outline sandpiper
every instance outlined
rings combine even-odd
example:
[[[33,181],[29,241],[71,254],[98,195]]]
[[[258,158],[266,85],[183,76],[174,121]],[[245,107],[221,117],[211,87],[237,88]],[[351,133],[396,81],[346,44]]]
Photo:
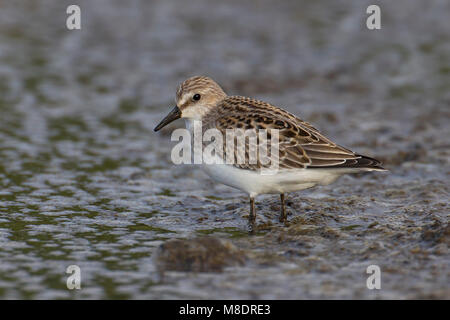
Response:
[[[260,194],[280,194],[281,205],[280,222],[286,222],[285,193],[302,190],[319,185],[327,185],[335,181],[343,174],[365,171],[386,171],[378,160],[358,154],[331,141],[310,124],[282,109],[265,102],[251,98],[239,96],[228,96],[217,83],[207,76],[195,76],[184,81],[178,88],[176,94],[176,105],[170,113],[154,128],[156,132],[173,121],[180,118],[185,119],[187,128],[193,130],[193,121],[201,121],[204,128],[216,128],[225,134],[226,130],[238,128],[265,130],[277,130],[279,142],[278,147],[278,160],[279,170],[274,174],[269,175],[261,173],[264,165],[259,162],[252,164],[248,163],[232,164],[203,164],[202,168],[212,179],[245,192],[250,196],[249,232],[254,232],[256,216],[254,198]]]

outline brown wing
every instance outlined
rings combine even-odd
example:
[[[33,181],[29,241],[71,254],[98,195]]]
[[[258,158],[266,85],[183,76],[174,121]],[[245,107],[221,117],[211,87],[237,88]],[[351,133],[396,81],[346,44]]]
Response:
[[[206,116],[204,120],[204,129],[211,128],[218,128],[225,138],[226,130],[238,128],[243,130],[266,129],[268,133],[267,137],[269,141],[275,130],[278,130],[279,140],[279,169],[311,168],[377,168],[381,169],[380,164],[377,160],[362,156],[334,143],[323,135],[310,124],[281,109],[261,101],[243,97],[233,96],[225,98],[215,112]],[[236,163],[238,149],[234,147],[234,166],[244,169],[257,170],[271,165],[264,162],[259,157],[256,163],[249,163],[249,149],[255,146],[258,140],[245,139],[245,160],[243,164]],[[270,159],[270,142],[267,155]],[[226,155],[226,149],[224,145],[224,158]]]

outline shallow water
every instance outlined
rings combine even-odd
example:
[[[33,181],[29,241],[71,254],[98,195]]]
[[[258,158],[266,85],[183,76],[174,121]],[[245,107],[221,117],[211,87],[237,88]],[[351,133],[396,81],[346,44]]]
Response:
[[[287,299],[322,298],[449,298],[449,218],[450,136],[450,4],[446,1],[382,1],[382,31],[370,31],[365,28],[365,10],[371,1],[284,1],[276,6],[270,1],[228,1],[221,4],[197,0],[180,8],[179,3],[168,1],[79,1],[82,11],[82,31],[67,31],[65,25],[67,1],[5,1],[0,5],[0,299],[108,298],[159,299],[172,298],[282,298]],[[259,234],[247,236],[248,199],[239,191],[212,182],[195,166],[174,166],[170,160],[170,129],[183,126],[180,120],[158,135],[151,130],[173,105],[176,85],[186,77],[205,73],[220,82],[228,93],[252,96],[280,105],[312,123],[337,142],[356,151],[381,159],[390,172],[342,177],[336,184],[288,195],[289,227],[278,224],[278,197],[268,195],[257,198]],[[171,239],[185,239],[195,247],[195,238],[207,235],[221,239],[240,252],[246,263],[226,266],[219,272],[170,271],[170,264],[160,264],[159,247]],[[81,266],[82,290],[67,290],[65,269],[71,264]],[[382,290],[366,289],[366,267],[372,264],[381,266]]]

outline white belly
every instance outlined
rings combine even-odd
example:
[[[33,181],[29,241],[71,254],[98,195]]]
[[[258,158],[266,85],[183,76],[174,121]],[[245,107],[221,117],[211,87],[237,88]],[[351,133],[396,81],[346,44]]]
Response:
[[[278,173],[270,175],[263,175],[258,172],[236,168],[230,165],[220,164],[202,164],[202,169],[213,179],[224,184],[238,189],[247,193],[252,197],[259,194],[292,192],[302,190],[313,187],[317,185],[326,185],[335,181],[343,173],[327,169],[300,169],[280,171]]]

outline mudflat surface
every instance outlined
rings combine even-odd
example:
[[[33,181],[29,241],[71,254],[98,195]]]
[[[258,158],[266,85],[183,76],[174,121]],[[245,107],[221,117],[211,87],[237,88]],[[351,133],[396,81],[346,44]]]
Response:
[[[189,5],[168,1],[79,1],[82,11],[82,31],[68,31],[65,27],[67,1],[5,1],[0,8],[0,299],[125,298],[165,299],[170,298],[299,299],[450,298],[449,216],[450,146],[450,3],[446,1],[380,1],[383,29],[371,32],[365,27],[366,9],[370,1],[269,1],[189,1]],[[278,224],[279,200],[277,196],[260,196],[257,200],[259,233],[251,237],[245,232],[249,205],[244,193],[213,182],[195,166],[174,166],[170,160],[170,131],[183,125],[180,120],[158,135],[151,130],[173,106],[176,86],[188,76],[207,74],[223,86],[227,93],[251,96],[274,103],[310,122],[339,144],[382,161],[391,172],[344,176],[335,184],[288,195],[289,227]],[[69,291],[66,287],[66,267],[76,263],[82,271],[82,290]],[[382,273],[381,291],[366,289],[366,267],[378,264]]]

